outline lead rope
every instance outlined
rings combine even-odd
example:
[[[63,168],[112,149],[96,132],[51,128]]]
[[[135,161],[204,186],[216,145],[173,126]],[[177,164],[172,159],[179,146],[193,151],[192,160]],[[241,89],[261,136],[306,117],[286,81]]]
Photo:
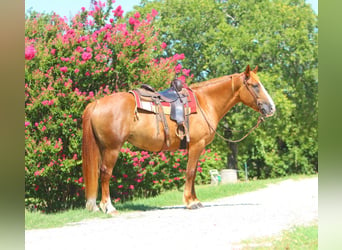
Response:
[[[222,139],[225,141],[234,143],[239,142],[240,142],[250,135],[250,133],[254,131],[259,125],[260,123],[264,121],[264,118],[260,115],[259,117],[256,125],[250,129],[250,130],[246,135],[241,138],[237,140],[231,140],[226,138],[221,135],[212,127],[205,114],[203,110],[199,104],[197,98],[195,98],[197,105],[199,108],[202,114],[210,129],[214,131],[216,135],[217,135]]]

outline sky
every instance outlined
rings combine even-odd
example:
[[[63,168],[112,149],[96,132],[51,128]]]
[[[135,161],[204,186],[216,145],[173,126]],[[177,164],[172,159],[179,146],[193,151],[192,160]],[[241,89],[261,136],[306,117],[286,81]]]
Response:
[[[86,7],[88,10],[90,5],[91,0],[48,0],[50,1],[42,0],[25,0],[25,12],[31,8],[38,12],[44,12],[49,13],[53,11],[63,17],[65,16],[69,19],[82,9],[82,7]],[[134,5],[138,5],[140,2],[140,0],[116,0],[113,6],[115,8],[121,4],[124,13],[132,10]],[[106,0],[102,0],[102,2],[107,2]]]
[[[65,16],[69,19],[79,11],[80,11],[82,7],[86,7],[88,9],[90,5],[90,0],[48,0],[50,1],[42,0],[25,0],[25,12],[32,7],[33,10],[40,12],[44,12],[49,13],[53,11],[63,17]],[[119,5],[121,5],[123,10],[127,12],[132,10],[134,5],[138,5],[141,0],[116,0],[114,7],[115,9]],[[306,0],[307,3],[310,3],[314,11],[318,14],[318,0]],[[102,2],[106,2],[106,0],[102,0]]]

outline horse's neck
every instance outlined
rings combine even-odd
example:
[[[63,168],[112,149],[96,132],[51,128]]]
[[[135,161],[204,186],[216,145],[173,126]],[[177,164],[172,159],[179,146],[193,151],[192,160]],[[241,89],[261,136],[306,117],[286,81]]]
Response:
[[[205,109],[206,114],[216,128],[218,123],[224,116],[233,106],[239,102],[239,98],[238,94],[241,83],[237,79],[237,75],[233,75],[222,78],[222,80],[218,80],[199,89],[198,94],[200,97],[201,101],[200,105]]]

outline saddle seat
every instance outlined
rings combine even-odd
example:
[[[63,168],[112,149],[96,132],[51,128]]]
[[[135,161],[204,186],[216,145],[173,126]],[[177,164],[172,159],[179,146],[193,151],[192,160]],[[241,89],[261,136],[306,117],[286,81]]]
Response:
[[[141,87],[140,91],[139,89],[141,95],[147,97],[158,97],[163,101],[169,103],[171,103],[175,101],[182,96],[178,93],[177,92],[173,87],[170,88],[159,92],[155,91],[155,89],[149,85],[147,84],[142,84]],[[146,92],[144,91],[145,89],[146,91]],[[183,97],[185,96],[183,95],[182,95]]]

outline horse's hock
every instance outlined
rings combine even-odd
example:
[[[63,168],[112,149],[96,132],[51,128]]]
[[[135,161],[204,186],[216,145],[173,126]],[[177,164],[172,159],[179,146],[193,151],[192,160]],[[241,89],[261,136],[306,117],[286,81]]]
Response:
[[[238,181],[237,174],[237,170],[235,169],[225,169],[221,170],[221,182],[222,184],[229,183],[236,183]]]

